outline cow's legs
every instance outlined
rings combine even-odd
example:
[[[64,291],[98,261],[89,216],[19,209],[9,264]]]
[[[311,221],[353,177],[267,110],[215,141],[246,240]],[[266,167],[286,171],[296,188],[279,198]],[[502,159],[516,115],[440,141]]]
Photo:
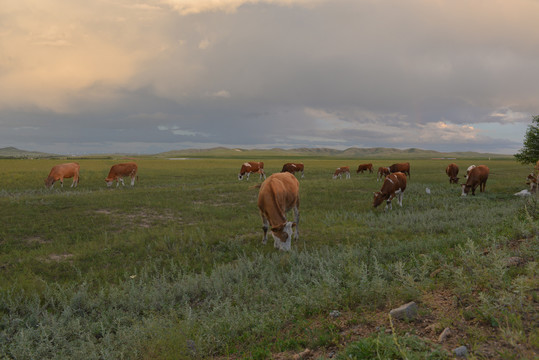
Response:
[[[63,188],[63,178],[60,178],[61,188]]]
[[[246,175],[247,175],[246,180],[249,180],[250,172],[247,172]]]
[[[350,179],[350,174],[348,171],[346,174],[346,179]]]
[[[263,232],[263,237],[262,244],[264,244],[264,246],[267,242],[267,233],[269,226],[269,224],[268,219],[263,216],[262,215],[263,224],[263,228],[262,226]]]
[[[294,210],[295,222],[296,223],[295,230],[295,238],[298,239],[299,239],[299,224],[300,218],[299,209],[297,205],[293,210]]]
[[[398,201],[400,206],[402,207],[403,194],[404,192],[399,190],[399,199]]]
[[[131,186],[134,186],[135,181],[135,177],[131,177]]]
[[[122,186],[126,186],[125,185],[123,178],[119,178],[120,182],[121,180]]]

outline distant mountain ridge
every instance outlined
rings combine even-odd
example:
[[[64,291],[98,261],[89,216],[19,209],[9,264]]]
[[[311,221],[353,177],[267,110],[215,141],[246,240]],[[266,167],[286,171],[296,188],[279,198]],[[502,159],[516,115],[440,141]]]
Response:
[[[52,157],[56,157],[60,155],[46,153],[42,152],[30,151],[23,150],[13,147],[5,147],[0,149],[0,158],[35,158]]]
[[[512,158],[512,155],[472,152],[440,152],[432,150],[425,150],[416,148],[402,149],[378,147],[372,148],[362,148],[352,147],[344,150],[340,150],[329,148],[308,148],[282,149],[278,148],[266,149],[247,149],[235,148],[217,147],[208,149],[194,149],[176,150],[155,154],[155,156],[160,157],[221,157],[244,158],[247,156],[264,158],[275,157],[331,157],[354,158],[380,158],[395,159],[399,158],[406,159],[454,158]]]
[[[420,159],[443,158],[473,159],[478,158],[491,158],[506,159],[513,158],[513,155],[472,152],[440,152],[432,150],[425,150],[416,148],[402,149],[378,147],[372,148],[361,148],[353,147],[343,150],[328,148],[305,148],[283,149],[279,148],[265,149],[248,149],[236,148],[217,147],[206,149],[192,149],[174,150],[150,155],[141,155],[143,156],[151,156],[161,158],[177,158],[184,157],[191,158],[195,157],[208,158],[217,158],[221,157],[232,158],[250,159],[261,158],[301,158],[305,157],[332,158],[379,159]],[[42,152],[21,150],[14,147],[5,147],[0,149],[0,158],[41,158],[62,157],[67,155],[50,154]],[[116,156],[127,156],[124,154],[108,154]],[[107,154],[99,154],[100,158]],[[129,156],[142,156],[139,154]],[[83,157],[86,155],[80,155],[79,157]]]

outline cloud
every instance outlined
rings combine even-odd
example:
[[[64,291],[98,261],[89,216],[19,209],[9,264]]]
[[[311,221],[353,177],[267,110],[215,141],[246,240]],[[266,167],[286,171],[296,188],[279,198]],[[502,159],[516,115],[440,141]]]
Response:
[[[182,15],[187,15],[198,14],[208,12],[214,12],[218,11],[228,13],[235,13],[238,9],[240,7],[244,5],[267,4],[271,4],[283,6],[300,5],[306,5],[315,3],[318,0],[162,0],[161,2],[168,5]]]
[[[161,131],[169,131],[173,134],[175,135],[186,136],[190,136],[195,137],[193,136],[209,137],[210,135],[206,133],[202,132],[195,131],[189,130],[184,130],[180,128],[181,127],[175,125],[171,126],[166,126],[160,125],[156,128]]]
[[[513,111],[511,108],[505,107],[504,108],[498,109],[490,114],[490,118],[494,118],[494,121],[499,122],[503,124],[506,123],[529,122],[532,117],[532,114],[524,112]]]

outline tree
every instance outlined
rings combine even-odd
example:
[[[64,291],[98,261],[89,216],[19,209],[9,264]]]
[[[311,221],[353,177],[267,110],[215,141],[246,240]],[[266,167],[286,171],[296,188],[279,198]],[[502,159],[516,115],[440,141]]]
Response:
[[[523,164],[535,164],[539,159],[539,115],[535,115],[537,116],[533,116],[532,123],[533,124],[529,125],[525,135],[523,147],[518,153],[514,155],[517,161]]]

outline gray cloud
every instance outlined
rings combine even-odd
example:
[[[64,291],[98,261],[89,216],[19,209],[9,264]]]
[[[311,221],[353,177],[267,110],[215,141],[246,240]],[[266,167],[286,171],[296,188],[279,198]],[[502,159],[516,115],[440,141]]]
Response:
[[[0,145],[58,152],[53,146],[93,152],[128,151],[129,146],[160,151],[185,147],[229,146],[260,147],[328,146],[332,147],[367,146],[415,147],[442,150],[463,150],[513,152],[519,149],[527,125],[539,109],[539,64],[539,32],[534,25],[539,3],[522,0],[492,4],[476,1],[440,1],[414,0],[405,2],[354,0],[311,1],[295,0],[238,0],[204,1],[148,0],[134,5],[127,0],[109,4],[72,1],[67,8],[53,0],[48,7],[36,6],[26,12],[25,1],[9,1],[0,13]]]

